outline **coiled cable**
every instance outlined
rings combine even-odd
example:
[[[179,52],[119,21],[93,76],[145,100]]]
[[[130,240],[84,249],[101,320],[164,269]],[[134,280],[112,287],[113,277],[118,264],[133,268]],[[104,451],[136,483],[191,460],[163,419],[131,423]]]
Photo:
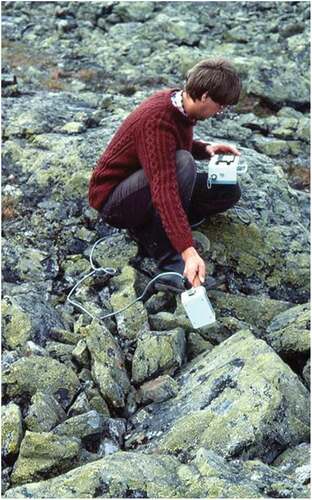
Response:
[[[105,273],[113,276],[117,274],[116,269],[108,267],[107,268],[99,267],[97,268],[94,264],[92,259],[93,253],[97,245],[108,237],[103,237],[96,241],[93,246],[91,250],[89,260],[90,260],[90,264],[93,270],[85,276],[78,281],[74,286],[70,292],[67,297],[67,301],[84,312],[93,319],[100,321],[109,317],[114,316],[124,311],[130,307],[135,303],[143,298],[150,286],[161,276],[174,275],[180,276],[184,279],[183,275],[177,272],[171,271],[160,273],[153,278],[149,282],[146,286],[142,294],[133,301],[123,308],[118,310],[111,313],[106,314],[100,317],[96,317],[79,303],[71,299],[72,294],[73,294],[80,284],[88,278],[96,274]]]

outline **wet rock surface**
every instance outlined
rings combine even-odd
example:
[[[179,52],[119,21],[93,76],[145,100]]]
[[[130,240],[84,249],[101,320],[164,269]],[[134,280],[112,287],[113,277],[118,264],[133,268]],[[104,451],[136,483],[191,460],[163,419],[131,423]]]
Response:
[[[3,337],[2,366],[3,395],[2,424],[3,496],[8,497],[60,498],[99,497],[194,497],[309,497],[310,324],[309,183],[310,102],[309,81],[309,2],[2,2],[2,90],[3,130],[2,143],[3,283],[2,315]],[[242,197],[239,205],[247,210],[248,223],[244,223],[234,209],[206,220],[193,234],[199,242],[209,238],[210,246],[201,250],[209,275],[217,279],[222,275],[222,285],[207,291],[218,318],[215,325],[194,330],[177,295],[149,290],[143,299],[117,315],[98,321],[99,317],[125,307],[141,295],[157,268],[151,259],[136,257],[137,247],[125,230],[110,229],[88,205],[87,190],[92,167],[122,121],[142,100],[160,88],[182,86],[187,70],[201,59],[213,56],[229,58],[242,75],[243,93],[236,108],[196,125],[195,137],[211,142],[227,142],[237,145],[249,170],[241,179]],[[72,287],[91,271],[90,254],[96,267],[117,269],[113,275],[97,272],[82,283],[73,298],[92,314],[93,319],[66,300]],[[198,170],[208,169],[206,162],[198,162]],[[106,238],[92,251],[94,243],[101,237]]]

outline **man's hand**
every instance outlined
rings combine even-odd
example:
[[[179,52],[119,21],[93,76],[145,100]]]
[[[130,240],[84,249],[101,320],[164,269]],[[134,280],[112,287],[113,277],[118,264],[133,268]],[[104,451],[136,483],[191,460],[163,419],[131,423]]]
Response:
[[[235,155],[240,155],[240,153],[234,146],[227,144],[212,144],[207,146],[206,147],[206,151],[212,156],[219,153],[229,153]]]
[[[205,264],[203,260],[199,255],[194,247],[190,247],[181,253],[183,259],[185,263],[185,267],[184,271],[183,276],[185,276],[193,287],[198,287],[204,282],[205,278]]]

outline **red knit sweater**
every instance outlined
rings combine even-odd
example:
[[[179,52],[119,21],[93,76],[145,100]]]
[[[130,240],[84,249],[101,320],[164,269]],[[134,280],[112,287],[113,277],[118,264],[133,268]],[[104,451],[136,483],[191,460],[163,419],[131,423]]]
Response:
[[[191,229],[185,212],[181,203],[176,174],[176,151],[182,149],[190,151],[196,159],[210,158],[205,149],[207,143],[193,140],[193,122],[182,114],[171,102],[171,94],[175,89],[169,89],[157,92],[140,104],[123,122],[98,160],[90,181],[89,190],[89,202],[91,207],[100,210],[114,188],[124,179],[142,167],[149,182],[153,205],[157,210],[161,218],[163,226],[174,248],[181,253],[187,248],[194,245]]]

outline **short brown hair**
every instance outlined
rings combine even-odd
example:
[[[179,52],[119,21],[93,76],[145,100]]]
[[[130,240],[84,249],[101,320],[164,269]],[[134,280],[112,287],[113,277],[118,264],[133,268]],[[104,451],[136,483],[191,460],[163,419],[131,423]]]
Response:
[[[238,101],[241,89],[241,81],[239,76],[234,67],[229,62],[224,59],[207,59],[199,62],[188,71],[186,79],[185,89],[188,94],[193,100],[200,99],[203,94],[207,92],[210,98],[214,101],[222,105],[232,105],[237,103]]]

